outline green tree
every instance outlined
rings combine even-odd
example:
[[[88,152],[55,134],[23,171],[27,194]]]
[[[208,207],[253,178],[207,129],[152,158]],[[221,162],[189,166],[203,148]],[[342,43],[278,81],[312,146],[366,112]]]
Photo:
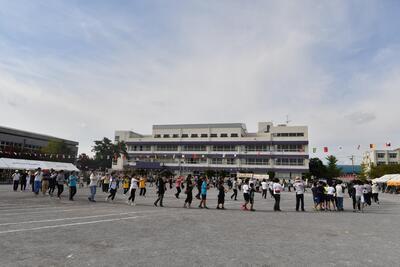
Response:
[[[337,163],[338,161],[336,157],[332,155],[326,157],[328,164],[326,168],[326,177],[328,180],[331,179],[339,177],[342,173],[341,168],[340,170],[337,166]]]
[[[128,156],[126,144],[123,141],[121,142],[112,143],[112,141],[105,137],[101,140],[98,140],[94,141],[95,145],[94,145],[92,150],[95,154],[95,159],[101,169],[111,168],[113,160],[115,160],[122,155],[123,156],[127,157]]]
[[[367,175],[371,178],[378,178],[384,175],[389,174],[396,174],[400,173],[400,165],[398,164],[392,164],[388,165],[384,165],[372,166],[370,171]]]
[[[269,175],[269,179],[271,180],[275,178],[275,172],[273,171],[268,171],[267,174]]]
[[[318,179],[321,178],[326,178],[327,172],[327,168],[319,158],[311,158],[309,162],[309,169],[310,175],[311,175]]]
[[[361,163],[361,171],[359,175],[358,174],[358,179],[362,180],[366,180],[368,178],[369,174],[367,170],[367,165],[365,163]]]
[[[71,150],[64,141],[60,140],[50,140],[47,145],[41,149],[41,152],[45,154],[58,154],[69,155],[71,152]]]

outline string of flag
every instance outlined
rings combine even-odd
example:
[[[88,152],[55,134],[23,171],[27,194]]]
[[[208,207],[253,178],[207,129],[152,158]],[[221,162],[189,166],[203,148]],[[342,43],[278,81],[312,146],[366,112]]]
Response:
[[[323,148],[322,146],[322,151],[325,153],[329,153],[330,148],[328,146],[324,146]],[[376,144],[369,144],[369,149],[374,150],[378,147],[377,146]],[[384,144],[385,148],[389,148],[391,147],[391,143],[389,142],[387,142]],[[313,147],[312,149],[312,153],[317,153],[318,149],[317,147]],[[356,148],[358,150],[359,150],[363,147],[361,145],[357,145]],[[338,146],[338,150],[343,150],[343,146]]]
[[[0,154],[3,154],[13,156],[28,156],[39,157],[44,158],[42,157],[49,158],[56,158],[71,159],[75,159],[75,155],[63,154],[53,154],[30,152],[20,152],[4,151],[0,150]]]

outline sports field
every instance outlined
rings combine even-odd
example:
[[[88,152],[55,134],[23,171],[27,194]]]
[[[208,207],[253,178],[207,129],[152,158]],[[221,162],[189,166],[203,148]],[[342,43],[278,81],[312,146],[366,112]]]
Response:
[[[282,213],[273,212],[273,201],[269,196],[265,200],[257,193],[255,205],[256,212],[240,211],[242,196],[236,201],[230,201],[228,192],[226,204],[227,210],[216,210],[217,192],[212,188],[209,193],[209,210],[197,208],[198,200],[194,200],[192,209],[182,208],[185,195],[181,193],[181,199],[176,199],[173,195],[175,189],[167,191],[163,208],[152,206],[155,199],[155,188],[149,187],[146,197],[137,196],[137,205],[133,207],[126,204],[126,199],[118,191],[116,201],[112,203],[105,203],[105,193],[98,192],[96,204],[87,201],[88,188],[79,189],[74,202],[68,201],[66,191],[62,200],[40,195],[36,197],[30,192],[11,192],[11,186],[1,185],[0,190],[0,266],[267,266],[399,266],[400,230],[400,197],[391,195],[381,196],[381,205],[368,208],[365,213],[352,213],[350,199],[345,200],[346,212],[313,212],[310,194],[306,195],[306,212],[296,212],[294,208],[295,194],[287,192],[282,194]]]

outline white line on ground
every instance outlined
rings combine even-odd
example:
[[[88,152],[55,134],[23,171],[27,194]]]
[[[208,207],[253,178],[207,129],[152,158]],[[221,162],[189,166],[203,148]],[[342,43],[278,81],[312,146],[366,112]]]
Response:
[[[44,229],[57,228],[73,226],[79,225],[83,225],[99,223],[116,221],[127,220],[139,218],[148,217],[149,216],[135,216],[131,217],[128,217],[112,219],[101,220],[85,222],[74,223],[57,225],[47,226],[38,227],[34,228],[30,228],[18,229],[13,230],[1,231],[0,234],[4,234],[11,233],[29,231],[35,231]]]
[[[131,214],[142,213],[152,213],[157,211],[136,211],[134,212],[130,212],[118,213],[108,214],[98,215],[79,217],[66,218],[52,219],[45,220],[31,221],[26,221],[20,222],[6,223],[0,224],[0,226],[4,226],[21,224],[32,223],[51,222],[61,221],[68,220],[88,219],[93,218],[103,217],[114,216],[118,216]]]
[[[84,208],[68,209],[53,210],[49,211],[35,211],[31,212],[15,213],[1,214],[1,216],[5,216],[20,215],[24,215],[40,213],[47,213],[60,212],[64,212],[75,211],[88,209],[92,209],[94,208],[89,206]]]

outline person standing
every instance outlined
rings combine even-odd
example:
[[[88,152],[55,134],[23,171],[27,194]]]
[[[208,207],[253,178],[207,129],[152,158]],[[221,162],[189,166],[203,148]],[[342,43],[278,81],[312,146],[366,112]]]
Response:
[[[39,169],[38,167],[36,174],[35,172],[34,185],[34,191],[35,195],[38,195],[41,188],[41,184],[43,176],[43,174],[40,167]]]
[[[196,198],[200,200],[201,199],[200,195],[201,197],[201,190],[202,180],[204,180],[200,177],[198,177],[196,181],[196,186],[198,190],[198,195],[197,193]]]
[[[13,183],[13,191],[17,191],[18,189],[19,184],[20,180],[20,175],[18,171],[19,170],[15,170],[14,174],[12,175]]]
[[[380,204],[379,201],[379,188],[377,184],[378,183],[373,183],[371,188],[372,192],[372,195],[373,201],[379,205]]]
[[[108,202],[110,198],[113,203],[117,192],[118,182],[118,178],[113,174],[110,175],[109,188],[110,193],[109,195],[106,199],[106,202]]]
[[[55,190],[56,184],[56,182],[57,172],[53,170],[52,169],[50,174],[49,181],[49,195],[52,197]]]
[[[274,211],[281,211],[280,206],[280,202],[281,196],[282,186],[279,182],[279,179],[277,178],[274,179],[273,188],[273,196],[275,200],[274,209]]]
[[[303,182],[300,178],[301,177],[296,177],[294,185],[293,184],[296,195],[296,211],[299,211],[300,205],[301,207],[301,211],[305,212],[304,205],[304,198],[305,186]]]
[[[44,196],[49,188],[49,183],[50,175],[49,170],[43,170],[42,185],[42,192]]]
[[[204,208],[208,209],[208,208],[206,204],[207,194],[208,184],[207,177],[203,177],[203,180],[201,186],[201,199],[200,203],[199,208]]]
[[[99,176],[97,175],[92,171],[89,177],[90,181],[89,185],[90,191],[90,197],[89,195],[88,200],[92,202],[96,202],[95,199],[95,198]]]
[[[109,188],[110,178],[109,174],[106,173],[103,178],[103,192],[109,193],[107,192],[109,192]]]
[[[76,176],[74,170],[70,175],[68,179],[69,193],[69,200],[71,201],[75,200],[73,198],[77,191],[77,187],[78,177]]]
[[[363,193],[363,188],[360,181],[357,180],[355,181],[354,182],[352,195],[353,201],[353,212],[357,212],[356,207],[357,207],[359,213],[361,210],[361,205]]]
[[[57,190],[57,196],[60,200],[61,199],[61,195],[64,190],[65,176],[64,172],[62,171],[64,170],[60,170],[58,173],[56,179],[58,192]]]
[[[268,187],[268,182],[267,184],[266,179],[263,179],[262,183],[261,181],[262,194],[262,198],[266,199],[267,195]]]
[[[157,195],[158,193],[158,197],[157,199],[154,203],[154,206],[158,207],[157,206],[158,202],[160,203],[160,207],[163,207],[163,200],[166,189],[166,186],[164,178],[160,176],[156,184],[158,188]]]
[[[130,185],[130,180],[128,175],[126,175],[123,177],[123,181],[122,181],[124,193],[123,193],[126,197],[126,193],[129,191]]]
[[[146,181],[145,177],[141,176],[143,177],[140,177],[139,182],[140,196],[141,196],[145,197],[146,191]]]
[[[344,211],[343,204],[344,193],[343,190],[342,181],[338,181],[335,187],[336,192],[336,196],[337,210],[340,211]]]
[[[329,183],[327,189],[327,207],[329,211],[332,211],[332,207],[335,212],[336,210],[334,197],[335,195],[335,189],[332,184],[333,183]]]
[[[224,211],[225,207],[224,209],[225,194],[227,191],[224,187],[224,183],[222,179],[220,182],[219,180],[218,189],[219,193],[218,194],[218,203],[216,209],[223,209]],[[220,206],[221,204],[221,208]]]
[[[21,191],[25,191],[26,190],[27,178],[27,172],[24,170],[22,170],[20,177],[20,187]]]
[[[185,192],[187,196],[186,197],[184,205],[184,208],[189,207],[187,208],[191,208],[191,204],[193,199],[193,187],[192,176],[189,174],[186,180],[186,188]]]
[[[179,198],[179,196],[181,192],[181,186],[183,179],[183,177],[182,176],[178,176],[176,180],[175,186],[176,186],[177,193],[175,195],[178,200]]]
[[[246,210],[248,210],[247,206],[249,202],[250,198],[249,194],[250,188],[248,184],[249,180],[250,179],[246,179],[245,183],[242,186],[244,200],[244,204],[242,206],[242,210],[248,211]]]
[[[250,211],[255,211],[254,206],[254,201],[256,189],[255,188],[254,183],[250,183],[249,188],[250,186],[249,191],[249,199],[250,207]]]
[[[233,197],[235,201],[237,201],[238,187],[237,177],[235,177],[232,183],[233,194],[231,195],[231,199],[233,199]]]
[[[131,180],[130,191],[130,195],[127,201],[127,204],[132,206],[135,205],[134,200],[135,202],[135,197],[136,191],[138,187],[138,180],[133,176]]]

